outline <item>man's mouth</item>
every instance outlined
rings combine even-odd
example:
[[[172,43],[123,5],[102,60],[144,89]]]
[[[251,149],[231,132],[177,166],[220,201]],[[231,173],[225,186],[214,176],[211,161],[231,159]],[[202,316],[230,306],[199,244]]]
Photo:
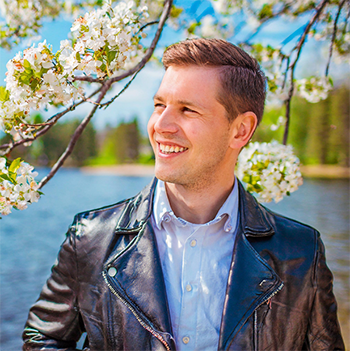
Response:
[[[189,148],[184,147],[180,147],[176,145],[166,145],[159,143],[159,147],[161,152],[165,154],[180,153],[185,151]]]

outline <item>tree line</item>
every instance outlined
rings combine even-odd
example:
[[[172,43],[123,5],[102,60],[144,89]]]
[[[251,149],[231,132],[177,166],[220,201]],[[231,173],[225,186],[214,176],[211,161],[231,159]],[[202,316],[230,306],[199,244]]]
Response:
[[[293,101],[291,112],[293,117],[291,121],[289,142],[294,148],[296,154],[303,164],[334,164],[349,167],[349,128],[350,104],[349,99],[350,93],[349,88],[343,86],[333,90],[327,99],[314,104],[297,97]],[[118,126],[114,127],[107,125],[103,131],[97,131],[91,123],[87,126],[66,163],[66,166],[78,167],[86,165],[109,165],[125,163],[152,163],[154,158],[146,137],[140,131],[137,116],[129,122],[121,122]],[[64,150],[72,135],[80,122],[79,118],[74,118],[67,121],[57,123],[55,130],[49,130],[42,138],[35,140],[30,148],[22,146],[12,151],[12,157],[23,156],[34,166],[52,166]],[[284,114],[283,108],[267,106],[262,123],[258,128],[254,136],[253,141],[269,142],[274,139],[281,140],[283,133],[282,128],[275,131],[271,129],[271,124],[276,124],[278,118]],[[32,117],[34,123],[41,123],[44,119],[38,114]],[[6,135],[2,141],[6,142]]]
[[[71,155],[64,164],[69,167],[79,167],[87,165],[108,165],[122,163],[133,163],[142,161],[142,157],[140,157],[141,145],[145,139],[140,132],[137,119],[136,117],[130,122],[121,122],[118,126],[114,127],[107,125],[105,129],[98,132],[92,124],[88,124],[82,135],[78,140]],[[21,157],[25,157],[27,161],[35,166],[50,167],[55,163],[66,147],[72,135],[80,123],[80,118],[74,118],[63,122],[59,122],[55,128],[49,131],[41,138],[34,141],[29,149],[23,144],[11,153],[12,158]],[[42,115],[38,114],[32,117],[35,124],[43,121]],[[1,141],[5,142],[8,136],[4,136]]]

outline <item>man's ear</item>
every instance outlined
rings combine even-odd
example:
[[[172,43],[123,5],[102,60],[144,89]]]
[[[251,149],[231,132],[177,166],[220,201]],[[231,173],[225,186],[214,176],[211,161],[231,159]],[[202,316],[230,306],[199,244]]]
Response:
[[[238,115],[232,123],[232,137],[230,145],[232,149],[240,149],[248,143],[252,136],[257,126],[257,117],[255,113],[249,111],[242,114]]]

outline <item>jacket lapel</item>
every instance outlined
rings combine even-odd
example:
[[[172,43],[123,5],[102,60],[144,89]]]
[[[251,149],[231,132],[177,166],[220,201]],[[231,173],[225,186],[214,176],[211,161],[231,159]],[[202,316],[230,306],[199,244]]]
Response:
[[[270,266],[259,255],[248,241],[247,237],[267,237],[275,234],[269,220],[268,215],[252,196],[245,192],[241,184],[239,183],[240,202],[239,206],[240,212],[240,216],[239,227],[233,252],[231,265],[229,273],[221,325],[220,331],[219,350],[224,350],[228,349],[231,343],[244,324],[258,306],[264,302],[274,292],[281,288],[281,280]]]
[[[117,269],[112,271],[114,275],[107,278],[123,297],[126,302],[134,307],[140,316],[150,323],[151,327],[162,333],[165,339],[171,339],[171,326],[164,280],[155,237],[149,218],[152,210],[152,202],[155,184],[156,180],[151,185],[146,188],[136,197],[129,202],[120,218],[116,228],[116,234],[124,238],[130,235],[130,238],[125,245],[125,239],[120,240],[120,244],[116,246],[105,265],[105,272],[108,276],[108,272],[111,267]]]

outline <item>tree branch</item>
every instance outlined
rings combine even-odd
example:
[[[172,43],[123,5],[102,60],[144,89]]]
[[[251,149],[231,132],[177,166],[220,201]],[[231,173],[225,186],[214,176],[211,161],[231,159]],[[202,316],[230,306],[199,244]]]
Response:
[[[333,32],[330,46],[329,51],[328,61],[326,67],[325,74],[326,78],[328,76],[330,64],[333,52],[333,48],[336,37],[337,31],[337,26],[340,15],[342,8],[345,3],[345,0],[343,0],[339,5],[337,14],[335,19],[334,20]]]
[[[96,102],[97,104],[93,106],[92,110],[90,112],[82,121],[75,131],[67,147],[60,157],[54,165],[48,175],[41,180],[39,184],[39,190],[54,176],[64,163],[67,158],[69,157],[73,150],[75,145],[85,128],[88,124],[95,113],[101,101],[109,89],[112,84],[108,81],[103,87],[99,96]]]
[[[314,24],[318,19],[324,8],[329,1],[330,0],[324,0],[316,7],[314,16],[310,20],[305,28],[304,32],[296,46],[293,48],[292,53],[295,49],[297,51],[296,56],[290,67],[289,66],[290,72],[290,87],[287,99],[285,100],[286,112],[286,117],[285,128],[283,138],[283,144],[286,145],[288,137],[290,120],[290,112],[291,100],[293,96],[294,90],[294,74],[295,68],[300,56],[301,51],[306,39],[307,35]]]
[[[100,108],[104,107],[105,109],[127,89],[140,71],[140,70],[136,72],[135,73],[133,77],[132,77],[119,93],[112,98],[112,99],[105,103],[99,105]]]
[[[37,131],[33,137],[18,140],[18,141],[0,145],[0,150],[5,149],[7,149],[5,151],[1,151],[0,153],[1,155],[5,155],[9,153],[15,148],[25,143],[34,141],[42,135],[46,133],[50,128],[56,124],[59,119],[69,112],[75,109],[76,107],[85,102],[90,98],[97,94],[102,88],[103,87],[100,87],[90,95],[87,99],[83,99],[77,103],[74,104],[69,107],[65,110],[58,113],[50,117],[46,122],[47,122],[45,126]]]

